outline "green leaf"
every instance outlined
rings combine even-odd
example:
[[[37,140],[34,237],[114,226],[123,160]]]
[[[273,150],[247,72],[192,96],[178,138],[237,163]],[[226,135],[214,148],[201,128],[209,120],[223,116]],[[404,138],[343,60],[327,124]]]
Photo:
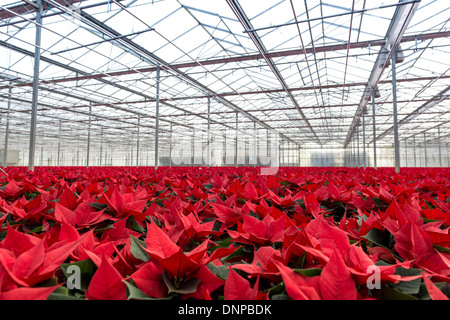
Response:
[[[168,289],[168,292],[171,293],[187,294],[196,292],[197,286],[200,282],[200,279],[196,278],[192,278],[178,285],[174,284],[169,277],[166,272],[163,272],[163,279]]]
[[[393,287],[396,289],[406,294],[409,294],[414,295],[419,293],[421,282],[422,280],[423,279],[419,278],[414,280],[408,281],[401,281]],[[420,270],[416,269],[406,269],[402,267],[397,267],[399,268],[396,268],[395,274],[400,275],[403,277],[414,276],[419,275],[421,274]]]
[[[110,224],[102,228],[95,228],[94,231],[96,233],[100,233],[109,229],[116,228],[112,225],[114,224]]]
[[[172,299],[172,297],[158,298],[153,298],[148,296],[138,288],[132,284],[124,280],[122,280],[126,285],[128,293],[128,300],[168,300]]]
[[[364,238],[368,240],[374,244],[380,246],[387,248],[388,248],[389,242],[386,232],[383,231],[376,228],[373,228],[364,236],[361,237]]]
[[[210,183],[211,184],[206,184],[202,186],[207,190],[214,188],[212,187],[214,186]]]
[[[109,206],[107,204],[103,204],[96,202],[92,202],[94,203],[89,203],[89,205],[95,208],[100,211],[101,210],[105,209]]]
[[[135,258],[140,260],[144,262],[148,261],[150,258],[149,254],[141,247],[146,247],[146,245],[145,241],[137,239],[131,235],[130,234],[131,242],[131,253]]]
[[[386,231],[382,231],[376,228],[372,228],[366,235],[361,237],[368,240],[374,244],[378,246],[384,247],[392,253],[394,257],[400,261],[404,261],[405,260],[398,256],[395,252],[390,249],[394,244],[394,240],[392,235],[389,231],[385,230]]]
[[[446,253],[450,253],[450,248],[443,247],[438,245],[433,245],[434,249],[440,252]]]
[[[294,272],[301,274],[305,276],[310,277],[317,276],[321,274],[322,270],[321,268],[309,268],[305,269],[293,269]]]
[[[274,294],[271,298],[271,300],[292,300],[288,295],[284,294]]]
[[[280,282],[274,286],[273,287],[269,289],[269,297],[272,299],[273,296],[278,295],[285,294],[286,292],[285,287],[283,282]]]
[[[246,247],[242,247],[238,249],[234,251],[234,252],[224,259],[224,261],[228,261],[239,258],[243,257],[247,257],[252,251]]]
[[[419,299],[409,294],[407,294],[401,291],[394,288],[388,287],[383,287],[383,288],[379,290],[375,290],[371,293],[376,293],[373,295],[380,299],[385,300],[417,300]]]
[[[159,190],[155,192],[155,197],[157,197],[161,194],[165,192],[167,189],[162,189],[164,190]]]
[[[142,233],[145,233],[145,229],[140,225],[138,224],[134,218],[135,217],[131,215],[127,218],[126,223],[126,225],[131,227],[132,230]]]
[[[229,268],[224,265],[221,266],[217,266],[210,262],[210,263],[207,264],[207,268],[215,275],[219,278],[223,280],[226,280],[228,276],[229,272]]]
[[[373,200],[375,204],[376,207],[386,208],[389,206],[386,203],[377,197],[374,197]]]
[[[421,217],[424,222],[425,223],[436,222],[440,221],[440,220],[425,218],[426,217]]]
[[[80,300],[80,298],[78,298],[72,295],[68,295],[59,293],[56,293],[52,292],[47,298],[47,300]]]

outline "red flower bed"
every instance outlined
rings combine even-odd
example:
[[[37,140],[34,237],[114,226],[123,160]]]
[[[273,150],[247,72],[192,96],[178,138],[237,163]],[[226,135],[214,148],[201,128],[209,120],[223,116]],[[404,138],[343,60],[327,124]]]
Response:
[[[22,168],[7,168],[8,177],[3,174],[0,190],[0,299],[226,299],[230,300],[243,299],[446,299],[450,294],[450,189],[449,170],[436,168],[404,169],[397,175],[390,169],[312,168],[280,168],[275,176],[261,176],[256,168],[160,168],[156,172],[151,168],[57,168],[51,167],[29,172]]]

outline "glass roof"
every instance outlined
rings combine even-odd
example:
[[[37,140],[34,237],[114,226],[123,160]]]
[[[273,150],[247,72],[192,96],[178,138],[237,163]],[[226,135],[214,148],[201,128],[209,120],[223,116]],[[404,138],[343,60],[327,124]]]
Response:
[[[393,83],[392,64],[389,59],[378,65],[383,54],[392,57],[390,38],[400,53],[396,67],[396,93],[400,139],[404,140],[427,131],[433,140],[439,126],[443,138],[450,135],[448,107],[450,87],[450,7],[446,1],[432,0],[399,1],[395,0],[266,0],[216,0],[43,0],[43,25],[36,24],[36,11],[31,1],[3,0],[0,5],[0,109],[3,126],[9,112],[12,149],[24,149],[28,147],[36,28],[40,27],[42,32],[38,100],[38,145],[56,148],[60,122],[63,137],[82,145],[87,138],[90,117],[93,144],[110,143],[124,148],[135,143],[138,129],[144,145],[154,142],[157,86],[160,100],[159,120],[161,141],[167,142],[173,132],[189,132],[201,128],[206,131],[209,96],[211,104],[211,129],[219,133],[235,129],[237,111],[240,130],[244,133],[254,128],[275,130],[285,139],[301,147],[306,145],[348,147],[355,137],[356,129],[361,133],[364,118],[366,141],[370,144],[376,138],[378,145],[393,146]],[[372,102],[365,94],[375,88],[380,92],[375,101],[376,135],[372,131]],[[157,69],[161,72],[158,84]]]

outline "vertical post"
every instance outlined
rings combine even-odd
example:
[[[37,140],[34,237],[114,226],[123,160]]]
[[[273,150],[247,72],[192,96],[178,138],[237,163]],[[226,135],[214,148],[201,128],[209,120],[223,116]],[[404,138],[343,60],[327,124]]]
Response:
[[[423,133],[424,137],[424,167],[427,167],[427,147],[426,132]]]
[[[291,143],[292,142],[288,141],[288,163],[290,167],[291,165]]]
[[[61,141],[60,142],[61,138],[61,119],[59,122],[59,128],[58,143],[57,160],[57,167],[61,166],[60,165],[60,151],[61,147],[60,149]]]
[[[88,131],[87,147],[86,160],[86,168],[90,167],[89,166],[90,150],[90,145],[91,127],[91,106],[89,106],[89,114]]]
[[[365,170],[367,165],[366,162],[366,147],[365,130],[365,116],[363,112],[362,119],[363,137],[363,167]]]
[[[235,163],[236,169],[238,166],[238,113],[236,110],[236,127],[235,125],[236,130],[235,145]]]
[[[100,145],[99,162],[99,166],[102,166],[102,162],[103,148],[103,127],[101,128]],[[106,165],[106,160],[105,163]]]
[[[372,92],[372,116],[373,134],[373,162],[374,164],[373,166],[376,170],[377,168],[377,161],[376,142],[376,132],[375,113],[375,87]]]
[[[256,168],[257,160],[258,159],[257,154],[257,141],[256,136],[257,132],[256,127],[256,123],[254,120],[254,129],[253,146],[253,160],[254,168]]]
[[[29,153],[28,170],[34,171],[35,154],[36,142],[36,129],[37,113],[38,91],[40,60],[41,35],[42,15],[42,0],[37,0],[36,3],[37,4],[36,21],[35,47],[34,60],[33,87],[32,91],[31,114],[30,137],[29,149]]]
[[[211,142],[210,129],[210,98],[208,95],[207,104],[207,168],[209,168],[211,163],[211,153],[210,146]]]
[[[351,168],[353,161],[353,138],[350,143],[350,148],[349,146],[350,152],[349,161],[349,165]]]
[[[6,168],[7,166],[8,143],[9,137],[9,127],[10,111],[12,92],[12,84],[11,82],[8,91],[8,95],[7,110],[8,108],[7,114],[7,118],[5,136],[4,155],[3,163],[3,167]]]
[[[417,167],[416,156],[416,147],[415,134],[413,137],[413,147],[414,163],[414,167]]]
[[[408,167],[408,161],[407,146],[407,139],[403,140],[405,141],[405,167]]]
[[[394,141],[395,163],[395,171],[396,173],[400,172],[400,149],[398,132],[397,111],[397,99],[396,76],[396,50],[394,47],[392,54],[392,79],[393,101],[393,110],[394,132]]]
[[[360,141],[359,136],[359,126],[356,127],[357,133],[357,167],[359,168],[361,164],[360,157],[360,146],[359,139]]]
[[[43,146],[41,146],[41,156],[40,165],[43,166],[44,166],[43,151],[44,147],[43,149]]]
[[[172,121],[170,124],[169,145],[169,166],[172,167],[172,131],[173,133],[172,126]],[[148,159],[148,153],[147,155],[147,161]],[[147,164],[148,166],[148,163]]]
[[[356,145],[354,137],[352,140],[352,167],[355,167],[356,165]]]
[[[160,69],[159,65],[157,65],[156,76],[156,113],[155,134],[155,167],[154,165],[155,170],[157,170],[159,165],[159,106],[160,76]]]
[[[439,163],[439,167],[442,167],[442,161],[441,146],[441,142],[440,129],[440,125],[438,128],[438,147]]]
[[[136,149],[137,147],[136,154],[136,167],[139,167],[139,161],[140,137],[140,115],[138,115],[137,135],[137,142]]]

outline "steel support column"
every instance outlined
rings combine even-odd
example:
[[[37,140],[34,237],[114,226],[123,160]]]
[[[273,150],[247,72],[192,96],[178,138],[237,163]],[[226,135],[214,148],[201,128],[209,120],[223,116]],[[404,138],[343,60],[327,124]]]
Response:
[[[429,166],[427,164],[427,147],[426,132],[423,133],[424,137],[424,167],[425,167]]]
[[[373,166],[376,170],[377,168],[377,159],[376,140],[376,131],[375,112],[375,90],[373,90],[372,93],[372,117],[373,135]]]
[[[210,146],[211,142],[210,127],[210,98],[208,95],[207,102],[207,168],[209,168],[211,164],[211,151]]]
[[[29,153],[28,170],[34,171],[35,158],[36,138],[36,131],[37,111],[38,93],[39,77],[41,48],[41,36],[42,14],[42,0],[37,0],[36,3],[37,7],[36,16],[36,26],[35,43],[34,62],[33,85],[31,111],[30,138],[29,149]]]
[[[438,129],[438,149],[439,163],[439,167],[442,167],[442,161],[441,144],[441,140],[440,127],[436,128]]]
[[[254,122],[253,139],[253,157],[252,155],[253,167],[255,168],[257,164],[257,158],[258,160],[257,153],[257,133],[256,122]]]
[[[398,173],[400,172],[400,148],[398,131],[397,108],[397,97],[396,74],[396,50],[397,49],[393,48],[393,52],[391,56],[392,64],[392,82],[393,104],[393,111],[394,133],[394,139],[395,167],[395,172]]]
[[[136,149],[137,147],[136,154],[136,167],[139,167],[139,163],[140,147],[140,116],[138,116],[137,134],[137,142]]]
[[[91,127],[91,106],[89,106],[89,114],[88,131],[87,145],[86,160],[86,168],[90,167],[89,166],[90,150],[90,145]]]
[[[238,165],[238,132],[239,128],[238,123],[238,112],[236,112],[236,123],[235,128],[236,132],[235,141],[235,166],[237,169]]]
[[[405,141],[405,167],[408,167],[408,161],[407,146],[407,139],[403,140]]]
[[[413,149],[414,163],[414,167],[417,167],[416,154],[416,147],[415,134],[413,137]]]
[[[61,166],[60,165],[60,160],[61,156],[60,158],[61,141],[61,119],[59,122],[59,128],[58,141],[57,158],[57,167]]]
[[[363,136],[363,167],[365,170],[367,165],[366,160],[367,160],[366,153],[366,147],[365,130],[365,116],[363,112],[362,120]]]
[[[160,68],[158,64],[156,72],[156,115],[155,122],[156,120],[155,129],[155,167],[154,165],[155,170],[157,170],[159,165],[159,113],[160,85]]]
[[[7,166],[8,143],[9,137],[9,130],[10,110],[11,104],[12,88],[12,84],[11,82],[8,91],[7,113],[7,117],[5,135],[4,154],[3,163],[3,167],[6,168]]]
[[[357,142],[357,167],[359,168],[361,164],[360,157],[360,147],[359,130],[359,126],[357,126],[356,130],[357,138],[356,136]]]
[[[170,127],[169,140],[169,166],[172,167],[172,131],[173,133],[172,127],[172,123],[170,123]],[[148,162],[147,165],[148,167]],[[147,158],[148,160],[148,157]]]
[[[103,126],[101,129],[100,144],[99,161],[99,166],[102,166],[103,147]],[[106,165],[106,161],[105,159],[105,163]]]

